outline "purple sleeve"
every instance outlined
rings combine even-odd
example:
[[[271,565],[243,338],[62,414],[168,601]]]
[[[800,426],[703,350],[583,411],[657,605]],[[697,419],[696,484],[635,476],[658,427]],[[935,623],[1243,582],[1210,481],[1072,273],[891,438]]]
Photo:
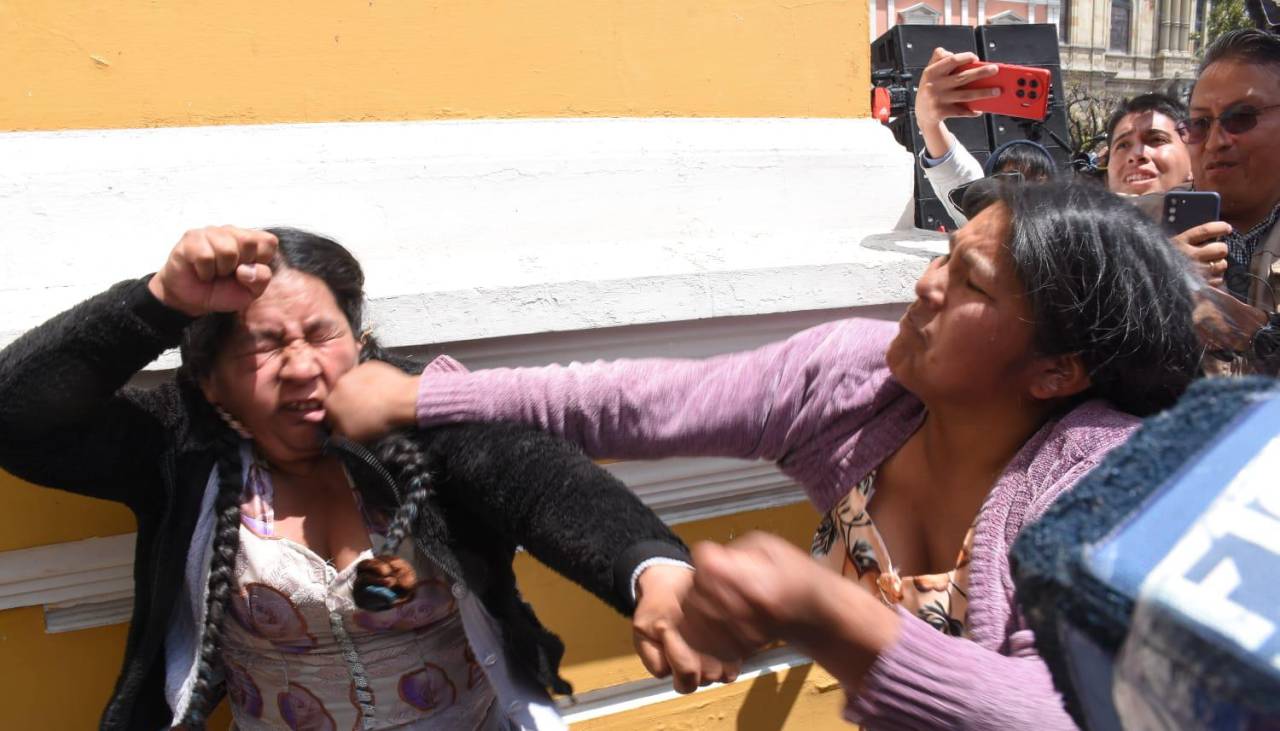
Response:
[[[902,621],[899,642],[880,655],[860,683],[860,693],[850,696],[845,713],[847,719],[880,730],[932,728],[941,729],[972,729],[996,731],[1019,728],[1033,728],[1048,731],[1077,729],[1052,683],[1048,668],[1035,651],[1032,633],[1026,629],[1009,636],[1010,655],[1003,655],[986,649],[969,640],[943,634],[900,608]]]
[[[821,325],[760,349],[699,360],[647,359],[479,371],[475,373],[428,371],[421,377],[417,411],[420,426],[467,421],[507,420],[530,424],[577,443],[591,456],[634,459],[679,456],[715,456],[777,460],[822,428],[837,413],[848,413],[851,382],[866,382],[871,372],[883,371],[884,349],[896,328],[888,322],[849,320]]]

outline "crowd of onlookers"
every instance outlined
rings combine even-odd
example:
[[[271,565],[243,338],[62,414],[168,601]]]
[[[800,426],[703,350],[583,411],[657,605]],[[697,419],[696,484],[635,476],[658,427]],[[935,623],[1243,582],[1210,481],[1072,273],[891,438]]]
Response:
[[[1224,33],[1206,49],[1187,104],[1163,93],[1148,93],[1123,101],[1108,119],[1104,160],[1105,186],[1117,195],[1132,197],[1142,210],[1158,220],[1164,192],[1181,189],[1217,192],[1220,197],[1221,220],[1190,228],[1172,239],[1211,284],[1268,313],[1276,312],[1275,286],[1280,275],[1280,229],[1276,226],[1280,205],[1280,37],[1262,30],[1248,29]],[[922,75],[914,107],[926,148],[918,160],[933,188],[959,226],[966,220],[954,190],[979,178],[1012,174],[1028,181],[1044,180],[1058,173],[1048,150],[1032,140],[1018,140],[995,149],[983,165],[946,129],[947,118],[975,115],[966,104],[992,94],[992,89],[967,89],[969,83],[996,73],[994,66],[971,66],[977,57],[970,53],[952,54],[940,48]]]

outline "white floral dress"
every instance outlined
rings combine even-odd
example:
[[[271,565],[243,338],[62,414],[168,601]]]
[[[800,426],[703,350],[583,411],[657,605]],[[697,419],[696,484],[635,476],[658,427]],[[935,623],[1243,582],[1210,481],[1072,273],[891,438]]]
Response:
[[[357,609],[351,596],[356,564],[371,555],[369,549],[342,572],[304,546],[274,534],[271,483],[266,468],[251,464],[241,507],[240,541],[231,609],[223,646],[229,696],[236,727],[245,731],[288,729],[327,731],[373,729],[449,729],[490,731],[509,728],[484,672],[471,651],[449,582],[430,561],[416,560],[411,540],[403,542],[400,555],[413,562],[420,580],[410,601],[381,613]],[[365,512],[373,546],[381,545],[381,521]]]

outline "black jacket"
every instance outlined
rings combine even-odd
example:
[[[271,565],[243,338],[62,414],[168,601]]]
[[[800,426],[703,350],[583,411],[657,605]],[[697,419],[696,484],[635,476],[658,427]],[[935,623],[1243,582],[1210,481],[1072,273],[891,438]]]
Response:
[[[25,334],[0,353],[0,467],[30,482],[123,503],[132,509],[139,525],[134,569],[135,598],[123,667],[100,726],[104,729],[160,728],[169,725],[172,715],[164,696],[164,635],[184,578],[184,568],[207,480],[214,465],[220,426],[197,388],[174,381],[145,390],[125,385],[139,370],[166,349],[177,345],[190,319],[155,300],[142,280],[121,283]],[[442,520],[420,520],[414,536],[419,547],[478,596],[500,625],[509,658],[537,682],[560,693],[570,689],[557,673],[564,645],[539,623],[517,592],[511,561],[517,544],[625,614],[633,610],[629,577],[639,562],[654,555],[689,560],[683,544],[629,490],[571,446],[547,435],[512,425],[467,424],[414,432],[429,459],[435,492],[431,507]],[[391,499],[388,486],[363,461],[347,459],[349,471],[362,490]],[[426,529],[423,525],[444,524],[443,532]]]

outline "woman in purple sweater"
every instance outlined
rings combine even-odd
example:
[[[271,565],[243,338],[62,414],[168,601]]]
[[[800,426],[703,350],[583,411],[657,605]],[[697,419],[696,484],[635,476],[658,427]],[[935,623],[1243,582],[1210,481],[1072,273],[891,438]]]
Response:
[[[1158,230],[1130,206],[1094,187],[1059,185],[1003,187],[970,208],[970,222],[952,237],[948,254],[933,261],[915,286],[917,298],[898,324],[854,319],[826,324],[757,350],[700,360],[629,360],[471,373],[443,358],[417,380],[375,365],[363,366],[341,381],[326,406],[337,430],[365,438],[397,425],[504,419],[532,423],[580,444],[591,456],[636,459],[678,456],[722,456],[773,460],[803,487],[823,517],[814,540],[815,562],[773,536],[752,535],[727,547],[699,546],[699,575],[688,579],[684,624],[656,637],[637,638],[654,671],[663,670],[654,647],[679,652],[683,642],[737,660],[776,636],[797,643],[842,681],[848,694],[847,718],[874,728],[1072,728],[1015,601],[1007,553],[1017,534],[1133,431],[1140,417],[1171,405],[1195,374],[1199,355],[1183,263]],[[691,690],[700,678],[676,678],[677,689]]]

